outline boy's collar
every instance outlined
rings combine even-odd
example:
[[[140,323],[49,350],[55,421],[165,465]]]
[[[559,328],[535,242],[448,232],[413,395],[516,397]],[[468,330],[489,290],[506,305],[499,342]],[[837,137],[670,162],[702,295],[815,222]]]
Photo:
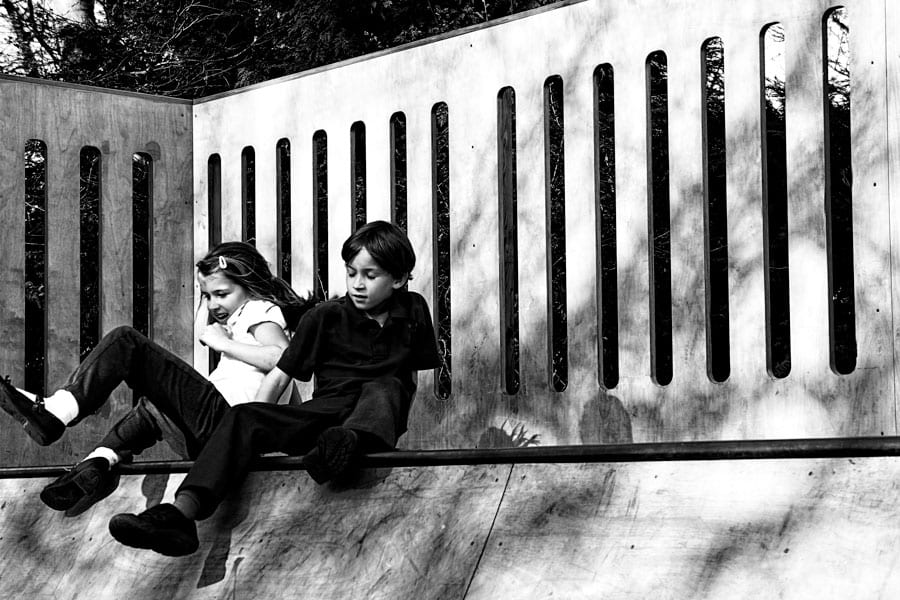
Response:
[[[388,320],[396,318],[407,319],[411,318],[409,303],[401,300],[401,298],[409,293],[404,290],[394,290],[390,298],[386,301],[387,305]],[[345,294],[343,298],[345,305],[353,317],[356,323],[362,323],[373,320],[362,311],[356,307],[349,295]]]

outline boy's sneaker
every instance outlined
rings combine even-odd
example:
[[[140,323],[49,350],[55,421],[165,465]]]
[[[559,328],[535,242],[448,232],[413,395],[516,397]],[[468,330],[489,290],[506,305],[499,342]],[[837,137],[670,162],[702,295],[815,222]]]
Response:
[[[321,484],[340,477],[349,469],[356,454],[359,441],[358,434],[351,429],[339,426],[327,429],[319,436],[316,447],[302,457],[301,462],[309,475],[316,483]]]
[[[109,530],[113,537],[122,544],[135,548],[148,549],[167,556],[183,556],[191,554],[197,550],[199,546],[196,525],[194,521],[185,517],[173,504],[157,504],[137,515],[125,513],[114,515],[109,522]]]
[[[34,402],[23,394],[10,383],[9,377],[0,379],[0,407],[23,425],[25,431],[34,441],[43,446],[50,445],[61,437],[65,430],[65,425],[44,407],[43,398],[37,396]]]
[[[66,517],[74,517],[80,515],[96,503],[110,495],[118,486],[120,478],[120,472],[115,467],[111,468],[106,458],[96,457],[81,462],[44,488],[40,494],[41,500],[49,507],[58,511],[65,511]]]

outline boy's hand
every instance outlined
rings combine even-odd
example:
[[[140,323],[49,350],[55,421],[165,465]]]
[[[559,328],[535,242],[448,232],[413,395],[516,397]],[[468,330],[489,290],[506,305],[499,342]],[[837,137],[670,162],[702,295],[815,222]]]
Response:
[[[227,327],[219,323],[213,323],[205,327],[199,338],[200,342],[212,349],[221,353],[223,347],[231,338],[231,332]]]

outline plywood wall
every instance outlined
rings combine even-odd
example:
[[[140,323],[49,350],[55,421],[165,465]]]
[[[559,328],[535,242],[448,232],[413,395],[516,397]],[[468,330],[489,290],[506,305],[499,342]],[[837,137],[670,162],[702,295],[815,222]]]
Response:
[[[896,214],[890,207],[898,175],[898,55],[886,29],[897,9],[883,0],[845,1],[850,37],[853,239],[857,355],[852,372],[837,375],[829,359],[829,259],[825,213],[825,115],[823,17],[838,5],[823,0],[728,2],[634,0],[630,2],[567,2],[453,34],[191,103],[11,78],[0,80],[2,151],[2,243],[3,368],[15,381],[23,375],[24,143],[37,138],[47,143],[48,200],[47,386],[58,386],[78,361],[78,153],[86,145],[102,151],[102,331],[131,320],[131,231],[129,202],[132,153],[147,152],[153,159],[153,337],[206,370],[208,352],[189,341],[194,295],[191,264],[207,249],[211,229],[221,229],[221,239],[241,239],[246,188],[241,156],[248,147],[254,151],[255,241],[274,266],[278,259],[276,144],[290,142],[291,281],[300,293],[315,287],[314,252],[313,135],[327,136],[328,292],[344,292],[339,246],[352,230],[351,126],[365,125],[366,219],[392,218],[391,117],[402,112],[406,122],[407,226],[419,258],[412,285],[441,313],[437,284],[449,281],[450,393],[436,393],[436,373],[424,373],[405,446],[428,447],[867,435],[896,434],[894,281]],[[766,353],[766,287],[761,98],[761,33],[772,22],[784,27],[791,371],[786,377],[773,377]],[[705,208],[702,45],[716,36],[724,47],[730,369],[724,382],[710,377]],[[664,52],[667,66],[668,159],[672,325],[671,382],[654,376],[647,61],[653,52]],[[600,310],[595,71],[601,65],[614,75],[616,230],[616,312]],[[516,296],[503,284],[498,107],[502,89],[514,92],[516,173],[507,177],[516,196]],[[551,170],[546,85],[555,76],[561,79],[565,243],[559,253],[549,239]],[[4,439],[3,460],[11,464],[67,461],[84,451],[131,400],[123,394],[105,412],[40,459],[19,431]],[[447,107],[450,271],[437,274],[435,109]],[[565,386],[553,385],[551,262],[565,258]],[[505,306],[517,308],[519,353],[515,386],[503,379]],[[601,383],[599,321],[616,322],[619,339],[602,343],[618,352],[618,377],[609,386]],[[221,160],[221,214],[210,215],[209,158]]]
[[[825,217],[823,17],[838,4],[824,0],[724,2],[634,0],[569,2],[441,39],[287,78],[196,103],[194,145],[196,254],[205,248],[208,223],[206,163],[214,153],[222,159],[222,228],[225,239],[240,236],[241,150],[249,145],[256,151],[257,244],[271,257],[275,251],[275,144],[284,137],[291,141],[293,282],[299,291],[313,287],[312,136],[324,130],[328,140],[329,291],[343,293],[343,266],[336,250],[351,230],[351,125],[365,123],[368,219],[391,217],[389,120],[401,110],[407,121],[409,234],[420,256],[412,287],[435,303],[432,110],[445,102],[449,116],[452,390],[448,398],[435,396],[433,374],[424,374],[406,445],[419,447],[511,444],[513,428],[545,444],[570,443],[895,434],[894,351],[891,179],[896,182],[897,131],[886,125],[897,120],[897,53],[885,52],[891,3],[880,0],[848,0],[852,92],[853,242],[858,354],[853,372],[838,376],[829,364],[829,291]],[[774,378],[767,367],[761,129],[761,32],[776,21],[785,27],[787,173],[792,364],[788,377]],[[714,383],[708,373],[704,209],[701,47],[714,36],[724,44],[729,261],[730,377]],[[652,376],[648,210],[647,56],[658,50],[667,58],[671,242],[672,381],[660,386]],[[593,74],[604,63],[614,68],[619,379],[609,390],[598,375],[598,311]],[[548,269],[545,83],[551,75],[563,78],[568,386],[561,392],[551,387],[548,343]],[[516,123],[520,384],[517,393],[507,394],[501,377],[502,334],[498,176],[498,93],[506,86],[515,91]]]
[[[5,341],[0,346],[0,371],[21,386],[24,366],[25,152],[26,140],[39,139],[46,145],[47,185],[46,210],[47,275],[46,294],[46,386],[50,391],[63,384],[79,361],[80,333],[80,276],[79,157],[84,146],[100,150],[101,287],[100,331],[132,322],[132,163],[134,152],[148,153],[153,161],[151,257],[152,278],[150,336],[182,356],[190,360],[193,291],[192,280],[192,222],[190,192],[192,177],[190,103],[30,80],[3,78],[0,84],[0,171],[4,174],[0,188],[0,221],[3,225],[0,271],[2,279],[0,330]],[[86,420],[50,449],[39,449],[9,418],[0,419],[0,462],[5,465],[67,463],[84,454],[131,405],[131,394],[119,393],[96,417]]]

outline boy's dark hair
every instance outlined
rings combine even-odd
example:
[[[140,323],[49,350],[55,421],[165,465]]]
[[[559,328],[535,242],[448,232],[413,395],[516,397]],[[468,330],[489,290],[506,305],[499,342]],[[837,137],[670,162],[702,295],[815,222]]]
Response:
[[[374,221],[366,224],[355,231],[344,243],[341,251],[341,255],[345,263],[349,263],[364,247],[379,266],[392,275],[397,280],[407,274],[411,280],[416,257],[411,244],[407,236],[397,225],[384,221]]]

